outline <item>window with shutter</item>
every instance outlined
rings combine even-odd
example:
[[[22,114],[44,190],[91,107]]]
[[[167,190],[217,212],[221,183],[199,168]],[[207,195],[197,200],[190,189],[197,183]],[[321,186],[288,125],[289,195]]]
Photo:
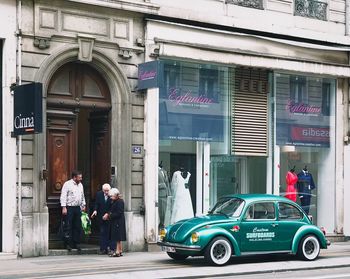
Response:
[[[237,68],[232,71],[231,82],[232,93],[231,110],[232,115],[231,124],[231,150],[232,154],[246,156],[267,156],[268,152],[268,73],[266,70],[250,68]]]

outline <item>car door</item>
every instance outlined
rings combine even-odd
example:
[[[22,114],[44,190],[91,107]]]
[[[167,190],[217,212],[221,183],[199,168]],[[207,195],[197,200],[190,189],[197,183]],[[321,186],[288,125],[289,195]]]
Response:
[[[276,239],[281,250],[287,251],[292,249],[292,243],[294,236],[297,231],[301,226],[305,225],[305,222],[303,221],[304,215],[297,207],[290,203],[286,202],[278,202],[278,238]]]
[[[240,227],[240,242],[241,252],[258,252],[273,251],[277,249],[274,244],[276,236],[276,230],[278,229],[276,211],[276,204],[272,201],[266,201],[262,202],[257,202],[250,205],[249,206],[242,219]]]

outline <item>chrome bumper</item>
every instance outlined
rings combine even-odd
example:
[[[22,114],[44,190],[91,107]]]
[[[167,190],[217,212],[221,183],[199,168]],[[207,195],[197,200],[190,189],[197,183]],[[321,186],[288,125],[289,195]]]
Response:
[[[174,243],[166,242],[162,242],[158,241],[157,244],[157,245],[162,246],[175,248],[176,250],[187,251],[201,251],[201,247],[196,245],[185,245]]]

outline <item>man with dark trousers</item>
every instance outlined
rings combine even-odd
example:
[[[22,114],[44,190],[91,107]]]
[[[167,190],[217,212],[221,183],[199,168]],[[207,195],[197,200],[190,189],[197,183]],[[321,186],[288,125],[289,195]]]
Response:
[[[111,205],[111,201],[109,196],[109,192],[112,187],[107,183],[102,185],[102,190],[97,192],[96,196],[96,200],[95,204],[94,211],[91,216],[91,218],[97,217],[99,225],[100,233],[100,250],[99,254],[108,254],[108,248],[112,248],[116,246],[109,242],[109,227],[110,223],[108,219],[108,213],[110,210]]]
[[[69,239],[65,239],[65,248],[69,250],[76,249],[80,252],[82,250],[79,246],[82,232],[81,215],[81,211],[85,211],[86,204],[85,199],[83,186],[81,182],[82,180],[82,172],[74,170],[72,172],[71,179],[65,182],[62,188],[61,192],[60,201],[62,209],[62,214],[66,224],[67,224],[68,238]]]

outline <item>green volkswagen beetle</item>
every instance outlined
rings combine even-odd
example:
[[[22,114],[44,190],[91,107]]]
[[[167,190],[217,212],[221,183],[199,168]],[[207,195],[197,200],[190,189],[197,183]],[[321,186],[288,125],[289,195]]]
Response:
[[[330,242],[326,239],[324,231],[313,225],[309,218],[299,205],[283,197],[264,194],[229,195],[221,198],[207,215],[179,221],[160,231],[158,245],[172,258],[176,260],[183,260],[190,256],[204,256],[209,263],[215,265],[224,265],[230,260],[231,256],[236,256],[279,253],[297,254],[301,259],[311,261],[317,258],[321,249],[326,249]]]

